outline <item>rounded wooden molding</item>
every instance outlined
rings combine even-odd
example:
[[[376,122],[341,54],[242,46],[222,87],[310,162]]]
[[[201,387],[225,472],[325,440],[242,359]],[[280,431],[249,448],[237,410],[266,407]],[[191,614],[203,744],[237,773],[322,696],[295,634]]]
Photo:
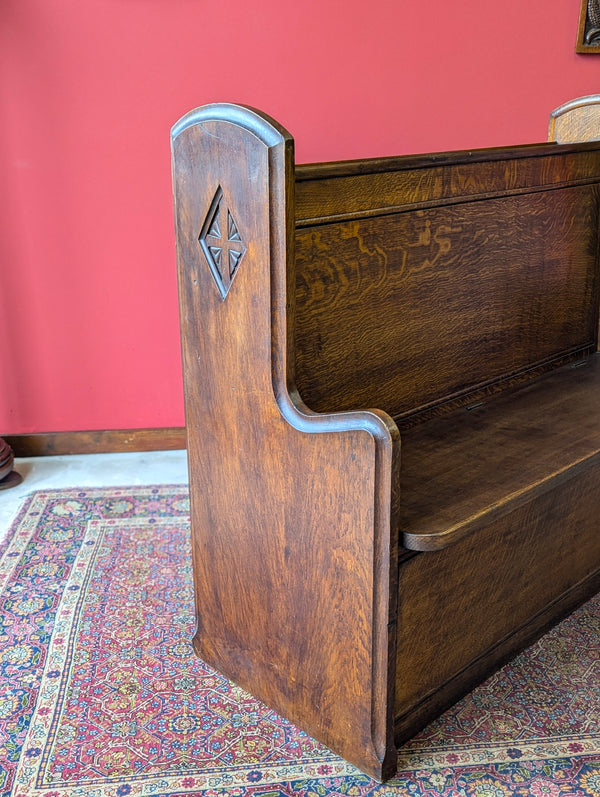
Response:
[[[565,103],[551,112],[549,124],[548,140],[561,144],[585,141],[600,140],[600,93],[576,98]]]

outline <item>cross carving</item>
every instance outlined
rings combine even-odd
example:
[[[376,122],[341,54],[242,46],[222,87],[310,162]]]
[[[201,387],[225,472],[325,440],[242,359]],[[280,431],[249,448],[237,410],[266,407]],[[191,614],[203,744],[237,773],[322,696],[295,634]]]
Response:
[[[242,241],[240,234],[221,187],[219,187],[212,202],[201,231],[199,240],[214,278],[223,300],[225,299],[246,249]]]

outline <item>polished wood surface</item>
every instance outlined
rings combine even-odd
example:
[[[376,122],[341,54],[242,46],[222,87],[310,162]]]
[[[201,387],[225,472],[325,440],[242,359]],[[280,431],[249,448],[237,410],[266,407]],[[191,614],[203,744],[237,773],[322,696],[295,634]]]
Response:
[[[560,106],[551,113],[550,118],[548,136],[549,141],[560,143],[600,140],[600,94],[596,94],[574,99]]]
[[[19,473],[13,470],[14,456],[13,450],[6,441],[0,438],[0,490],[8,489],[12,487],[16,486],[22,482],[22,478]]]
[[[556,144],[294,167],[291,137],[271,119],[239,106],[213,105],[192,112],[173,128],[173,163],[189,458],[198,654],[373,777],[383,779],[393,774],[397,745],[600,587],[598,390],[600,143]]]
[[[571,143],[558,149],[552,144],[539,144],[514,147],[414,156],[406,156],[297,166],[295,171],[296,193],[296,226],[300,228],[324,221],[342,221],[361,216],[393,214],[401,209],[423,209],[431,205],[456,204],[475,197],[486,198],[510,192],[524,193],[561,187],[566,177],[573,185],[590,183],[590,160],[597,158],[597,148],[585,143]]]
[[[197,629],[194,645],[198,655],[378,779],[393,775],[396,757],[393,739],[393,676],[395,657],[394,606],[397,538],[390,535],[397,522],[390,499],[398,438],[397,428],[383,413],[363,412],[316,416],[304,407],[293,387],[293,368],[293,294],[287,269],[293,243],[292,141],[274,122],[237,106],[209,106],[185,117],[173,130],[174,183],[182,323]],[[216,244],[227,235],[241,257],[224,258],[230,247]],[[210,245],[202,245],[202,235],[210,233]]]
[[[598,496],[600,489],[600,467],[596,464],[527,503],[516,502],[516,509],[443,550],[417,555],[403,563],[399,579],[398,614],[398,635],[396,691],[396,737],[398,744],[407,739],[577,606],[600,589],[600,537],[598,519]]]
[[[170,427],[168,428],[105,430],[41,433],[6,436],[6,441],[11,445],[16,457],[51,456],[81,454],[177,450],[186,448],[186,427]]]
[[[483,528],[496,519],[576,476],[600,461],[600,415],[597,410],[600,393],[600,355],[596,355],[546,374],[507,392],[414,427],[403,434],[401,489],[400,533],[405,547],[418,550],[432,550],[446,547],[466,535]]]
[[[596,264],[597,229],[592,222],[599,209],[600,151],[589,154],[589,172],[596,183],[572,188],[566,171],[560,188],[461,203],[304,228],[297,232],[296,370],[299,390],[306,403],[317,412],[376,405],[397,418],[526,370],[560,355],[582,351],[594,345],[598,312],[591,298],[597,290]],[[525,172],[532,161],[520,161]],[[344,180],[339,180],[339,189],[344,194]]]

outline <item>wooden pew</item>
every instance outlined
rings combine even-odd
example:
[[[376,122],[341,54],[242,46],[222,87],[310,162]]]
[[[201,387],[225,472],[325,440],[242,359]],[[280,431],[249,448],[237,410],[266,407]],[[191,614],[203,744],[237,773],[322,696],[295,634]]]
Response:
[[[172,129],[173,167],[190,480],[198,655],[373,777],[384,780],[395,773],[396,747],[600,588],[600,364],[598,360],[600,143],[552,144],[295,167],[291,135],[263,114],[238,106],[216,104],[192,111]]]
[[[550,115],[548,134],[548,140],[561,144],[565,143],[596,140],[600,140],[600,95],[589,95],[573,99],[553,110]]]

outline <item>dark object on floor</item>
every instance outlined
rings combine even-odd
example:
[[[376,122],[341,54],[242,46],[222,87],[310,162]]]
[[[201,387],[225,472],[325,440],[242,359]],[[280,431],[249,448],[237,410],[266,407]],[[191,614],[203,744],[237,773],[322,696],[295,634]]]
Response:
[[[22,477],[17,472],[13,470],[14,455],[10,446],[0,437],[0,490],[7,489],[16,486],[22,482]]]

